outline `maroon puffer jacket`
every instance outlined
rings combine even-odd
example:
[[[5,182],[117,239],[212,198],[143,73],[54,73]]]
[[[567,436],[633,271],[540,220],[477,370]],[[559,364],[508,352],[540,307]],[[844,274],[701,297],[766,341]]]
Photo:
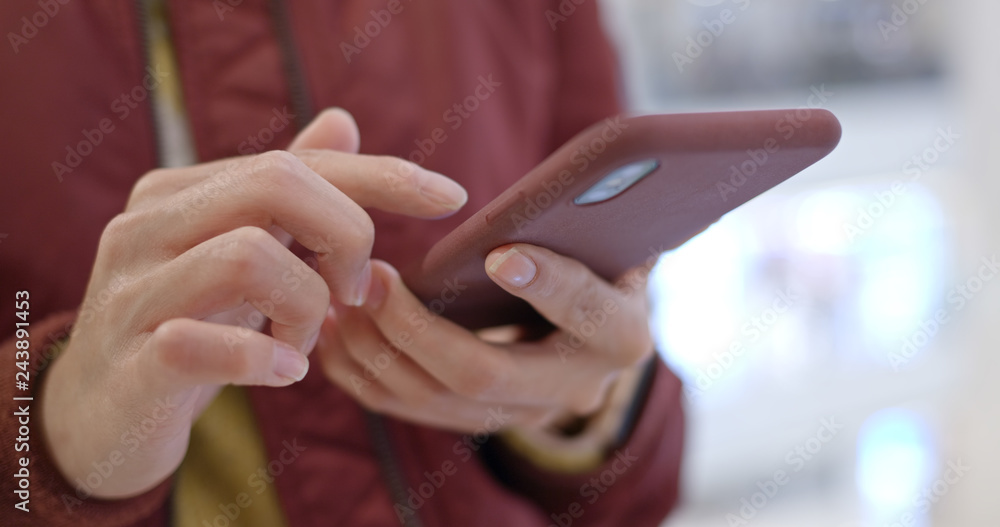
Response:
[[[339,105],[355,115],[362,135],[362,153],[405,156],[459,181],[470,193],[469,203],[457,216],[442,221],[421,221],[373,212],[377,233],[374,255],[399,266],[416,257],[584,126],[617,112],[614,57],[598,21],[596,0],[338,0],[169,0],[169,19],[187,109],[200,161],[285,146],[317,109]],[[7,37],[0,49],[0,271],[0,428],[0,522],[4,525],[89,526],[168,525],[169,481],[142,496],[118,502],[87,500],[70,515],[59,497],[75,493],[52,466],[41,434],[37,399],[30,408],[30,514],[15,510],[17,410],[14,357],[15,291],[29,290],[33,368],[43,370],[52,343],[66,336],[73,317],[56,314],[79,306],[103,226],[122,209],[135,180],[158,164],[156,128],[142,83],[154,82],[158,72],[147,71],[144,19],[137,0],[4,0],[0,5],[0,28]],[[619,526],[657,525],[676,501],[683,428],[679,381],[660,363],[632,433],[622,449],[638,460],[620,475],[611,470],[614,458],[594,473],[572,476],[545,473],[501,450],[502,479],[455,434],[386,420],[387,443],[402,479],[396,487],[416,487],[446,462],[458,463],[460,469],[416,512],[424,525]],[[274,483],[290,525],[398,525],[391,494],[361,408],[321,376],[316,366],[304,381],[284,389],[250,388],[249,393],[271,460],[279,456],[284,438],[297,437],[306,450]],[[295,115],[289,125],[261,134],[283,110]]]

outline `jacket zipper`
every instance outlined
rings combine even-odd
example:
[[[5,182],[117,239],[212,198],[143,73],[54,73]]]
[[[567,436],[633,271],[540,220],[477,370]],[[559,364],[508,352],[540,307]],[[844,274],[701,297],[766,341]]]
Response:
[[[282,51],[291,100],[298,129],[302,130],[313,119],[315,111],[309,95],[304,73],[296,48],[287,5],[284,0],[269,0],[269,7],[274,20],[276,34]],[[394,504],[405,504],[407,497],[406,482],[390,440],[384,418],[376,414],[365,411],[366,420],[378,463]],[[403,527],[423,527],[423,524],[415,510],[414,514],[402,519]]]
[[[369,431],[378,461],[385,481],[389,488],[394,505],[402,506],[407,498],[406,483],[401,471],[389,438],[388,432],[384,418],[374,413],[367,411],[365,413]],[[423,527],[418,510],[413,510],[413,514],[401,519],[403,527]]]
[[[152,64],[152,45],[149,34],[149,25],[150,21],[147,0],[135,0],[134,4],[136,12],[136,16],[139,27],[139,42],[142,53],[143,65],[142,73],[149,69]],[[157,169],[165,165],[161,148],[160,125],[154,102],[152,97],[148,97],[149,104],[147,105],[152,131],[154,156]]]
[[[291,101],[298,130],[303,130],[313,118],[315,113],[308,90],[304,72],[296,48],[288,8],[284,0],[269,0],[269,9],[273,18],[276,35],[281,49],[285,72],[288,82]]]

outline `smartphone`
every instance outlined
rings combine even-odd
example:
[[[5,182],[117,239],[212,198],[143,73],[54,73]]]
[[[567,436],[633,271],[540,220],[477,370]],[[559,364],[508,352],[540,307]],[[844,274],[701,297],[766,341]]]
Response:
[[[540,320],[530,305],[498,287],[485,272],[485,257],[495,248],[517,241],[537,245],[580,261],[606,280],[614,281],[628,270],[684,243],[729,212],[830,154],[840,140],[841,126],[829,111],[801,109],[614,117],[591,126],[566,143],[526,175],[433,246],[419,264],[403,271],[404,281],[432,312],[473,329]]]

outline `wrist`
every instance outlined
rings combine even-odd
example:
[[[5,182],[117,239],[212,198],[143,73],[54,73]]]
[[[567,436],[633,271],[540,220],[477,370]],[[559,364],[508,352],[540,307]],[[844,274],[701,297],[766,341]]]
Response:
[[[612,450],[627,439],[638,403],[642,402],[655,358],[622,371],[608,390],[604,402],[598,410],[588,416],[576,416],[570,414],[548,426],[532,428],[518,427],[509,429],[499,435],[505,444],[515,452],[543,469],[566,473],[581,473],[594,469],[604,461],[607,452]]]

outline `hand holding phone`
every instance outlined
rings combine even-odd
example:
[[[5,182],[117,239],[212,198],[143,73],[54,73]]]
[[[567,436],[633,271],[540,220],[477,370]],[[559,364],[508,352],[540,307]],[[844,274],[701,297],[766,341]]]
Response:
[[[764,111],[615,117],[596,124],[577,135],[503,193],[436,244],[418,266],[403,271],[405,283],[433,311],[472,329],[538,319],[529,305],[498,287],[487,275],[485,257],[496,247],[518,242],[533,244],[577,260],[608,281],[665,251],[676,248],[737,207],[822,159],[836,147],[841,135],[840,123],[828,110],[811,110],[805,120],[793,110]]]

